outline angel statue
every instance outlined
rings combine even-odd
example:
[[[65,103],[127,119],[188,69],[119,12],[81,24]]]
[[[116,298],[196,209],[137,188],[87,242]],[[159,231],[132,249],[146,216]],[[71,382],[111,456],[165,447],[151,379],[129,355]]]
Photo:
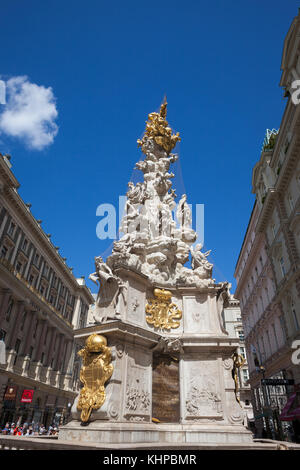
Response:
[[[96,283],[100,282],[100,287],[97,299],[94,317],[96,321],[103,322],[109,318],[114,319],[118,319],[121,313],[122,305],[125,301],[125,293],[126,285],[122,283],[121,279],[113,273],[111,269],[103,260],[101,256],[95,257],[95,263],[96,271],[89,276],[89,279]]]
[[[204,253],[200,252],[203,246],[201,243],[195,246],[195,250],[194,251],[191,247],[192,265],[192,269],[194,270],[200,267],[203,267],[208,270],[211,270],[213,266],[212,264],[208,262],[207,257],[210,254],[211,250],[208,251]]]

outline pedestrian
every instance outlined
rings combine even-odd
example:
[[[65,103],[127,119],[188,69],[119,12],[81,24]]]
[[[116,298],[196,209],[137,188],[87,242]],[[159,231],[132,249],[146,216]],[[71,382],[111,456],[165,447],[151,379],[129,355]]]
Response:
[[[4,429],[2,430],[2,434],[6,435],[9,434],[10,430],[9,427],[9,423],[6,423]]]

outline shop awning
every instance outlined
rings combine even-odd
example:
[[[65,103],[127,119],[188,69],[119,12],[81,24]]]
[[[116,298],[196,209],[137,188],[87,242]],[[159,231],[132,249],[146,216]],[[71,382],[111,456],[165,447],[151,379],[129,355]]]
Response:
[[[300,419],[300,384],[298,384],[295,388],[294,392],[292,393],[287,402],[286,405],[282,411],[280,418],[283,421],[291,421],[296,419]]]

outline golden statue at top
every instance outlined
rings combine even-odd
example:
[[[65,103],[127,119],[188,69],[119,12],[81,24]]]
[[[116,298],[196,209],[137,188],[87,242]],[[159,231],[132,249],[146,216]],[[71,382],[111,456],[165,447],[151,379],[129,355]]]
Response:
[[[175,146],[177,142],[181,140],[178,133],[172,135],[172,129],[168,126],[168,122],[166,121],[167,109],[167,104],[166,98],[160,108],[160,113],[153,112],[148,115],[148,120],[146,123],[146,129],[143,138],[137,140],[139,146],[143,147],[144,144],[149,138],[154,140],[157,144],[164,148],[164,149],[168,154]]]
[[[82,410],[81,415],[81,419],[83,422],[87,422],[93,409],[97,409],[101,407],[105,400],[106,396],[104,384],[111,376],[113,372],[113,366],[111,363],[111,349],[107,345],[107,340],[103,335],[93,334],[87,338],[85,347],[77,353],[83,358],[83,365],[80,372],[80,380],[85,386],[81,389],[77,409]]]

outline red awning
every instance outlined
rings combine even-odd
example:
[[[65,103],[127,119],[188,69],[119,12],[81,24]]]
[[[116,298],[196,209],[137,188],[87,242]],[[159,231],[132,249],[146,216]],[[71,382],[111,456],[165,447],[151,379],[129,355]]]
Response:
[[[289,398],[280,416],[281,421],[291,421],[296,419],[300,419],[300,384],[299,384],[295,386],[295,390],[294,391]]]

